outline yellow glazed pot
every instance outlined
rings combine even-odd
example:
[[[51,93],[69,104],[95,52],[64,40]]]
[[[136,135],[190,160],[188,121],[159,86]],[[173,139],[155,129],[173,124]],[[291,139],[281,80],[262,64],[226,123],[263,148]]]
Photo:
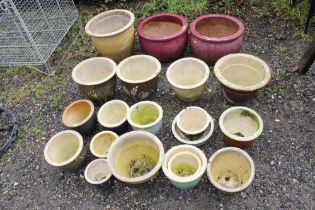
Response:
[[[115,9],[117,10],[112,10],[101,13],[95,16],[86,24],[85,29],[86,33],[92,37],[92,42],[98,52],[104,56],[112,59],[117,62],[119,62],[124,59],[132,55],[133,50],[135,33],[134,28],[134,20],[135,18],[133,13],[127,10]]]

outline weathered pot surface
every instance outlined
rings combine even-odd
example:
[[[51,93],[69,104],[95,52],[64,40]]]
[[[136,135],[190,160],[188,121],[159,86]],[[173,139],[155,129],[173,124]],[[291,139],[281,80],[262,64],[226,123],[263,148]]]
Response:
[[[112,174],[109,169],[108,164],[106,159],[96,159],[89,163],[84,172],[84,176],[87,182],[98,187],[99,188],[103,190],[105,190],[109,185],[110,178],[112,177]]]
[[[166,74],[168,82],[171,84],[173,90],[178,98],[183,101],[188,102],[192,102],[198,100],[201,96],[202,93],[205,88],[207,79],[209,78],[210,73],[209,68],[206,63],[205,63],[199,59],[189,57],[187,58],[180,59],[172,63],[168,68]]]
[[[85,29],[86,33],[92,37],[93,44],[99,53],[100,52],[103,56],[113,59],[115,62],[119,62],[124,59],[132,55],[133,48],[134,44],[134,22],[135,18],[133,13],[127,10],[116,9],[101,13],[95,16],[86,24]]]
[[[245,148],[252,144],[256,138],[260,136],[263,130],[263,122],[261,118],[258,113],[253,110],[249,108],[240,106],[235,106],[237,107],[232,107],[224,111],[221,115],[219,121],[220,128],[224,135],[224,139],[228,144],[236,147]]]
[[[212,185],[216,188],[224,192],[229,193],[233,193],[241,191],[247,188],[252,182],[254,178],[255,174],[255,167],[254,163],[252,159],[246,152],[241,149],[233,147],[227,147],[221,149],[217,151],[210,157],[209,162],[207,168],[207,175]]]
[[[179,152],[181,153],[174,154],[170,159],[167,166],[169,170],[173,172],[174,177],[179,178],[179,179],[189,177],[191,176],[199,170],[200,170],[201,166],[201,161],[198,156],[193,153],[189,152]]]
[[[108,151],[113,142],[118,138],[118,135],[115,133],[111,131],[103,131],[98,133],[92,138],[92,139],[90,143],[90,150],[93,155],[98,158],[106,158],[107,156]]]

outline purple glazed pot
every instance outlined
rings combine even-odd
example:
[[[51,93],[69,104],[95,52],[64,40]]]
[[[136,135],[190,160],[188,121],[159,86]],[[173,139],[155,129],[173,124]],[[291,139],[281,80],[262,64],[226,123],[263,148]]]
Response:
[[[182,16],[176,14],[168,13],[160,13],[148,17],[142,20],[138,25],[137,31],[139,36],[139,40],[141,47],[145,54],[151,55],[157,58],[161,62],[169,62],[175,60],[183,54],[185,49],[187,45],[188,35],[188,24],[186,19]]]
[[[201,16],[194,20],[190,25],[190,29],[191,33],[190,38],[191,47],[194,54],[199,58],[211,65],[214,65],[217,60],[222,57],[228,54],[240,52],[240,50],[243,44],[244,26],[242,22],[238,19],[234,17],[226,15],[220,14],[211,14],[207,15]]]

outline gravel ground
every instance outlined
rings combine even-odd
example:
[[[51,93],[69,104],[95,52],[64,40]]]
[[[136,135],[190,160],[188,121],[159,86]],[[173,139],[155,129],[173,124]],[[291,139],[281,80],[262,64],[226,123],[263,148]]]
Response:
[[[7,70],[0,71],[0,92],[4,94],[0,99],[0,103],[9,108],[16,114],[21,128],[18,141],[13,149],[0,159],[0,209],[121,209],[290,209],[311,209],[314,204],[314,161],[315,143],[314,138],[315,130],[315,64],[304,77],[288,72],[296,63],[308,44],[293,37],[293,25],[280,21],[270,20],[249,11],[243,19],[246,27],[245,42],[242,52],[253,54],[265,60],[273,70],[273,76],[271,84],[245,105],[259,112],[264,122],[264,131],[255,144],[246,150],[252,157],[256,165],[256,176],[250,187],[241,193],[226,195],[215,189],[204,175],[200,184],[194,190],[180,191],[171,185],[162,172],[151,182],[135,186],[127,185],[114,179],[113,187],[104,193],[85,182],[83,175],[84,167],[75,173],[63,173],[49,166],[44,160],[43,151],[46,143],[52,135],[64,129],[60,119],[64,107],[71,101],[82,98],[76,86],[71,79],[71,71],[74,65],[84,58],[95,55],[92,49],[82,56],[76,49],[71,49],[64,65],[55,78],[49,78],[25,68],[17,73]],[[206,109],[216,120],[214,135],[202,148],[208,158],[217,150],[226,146],[217,122],[221,113],[230,106],[225,101],[219,85],[212,73],[201,101],[191,104],[183,103],[177,100],[166,80],[165,72],[169,64],[164,64],[162,69],[158,90],[153,100],[162,105],[165,113],[163,127],[158,136],[162,141],[166,151],[177,143],[171,133],[171,121],[182,108],[191,105],[197,105]],[[129,105],[134,104],[122,91],[118,83],[117,98],[126,100]],[[81,47],[91,49],[90,40],[81,43]],[[18,96],[12,96],[14,88],[22,89]],[[137,41],[134,52],[139,55],[141,51]],[[94,158],[89,153],[85,166]],[[88,145],[91,137],[87,137],[84,142]],[[43,92],[38,93],[37,87],[43,88]],[[191,56],[188,48],[185,56]],[[22,85],[32,85],[27,88]]]

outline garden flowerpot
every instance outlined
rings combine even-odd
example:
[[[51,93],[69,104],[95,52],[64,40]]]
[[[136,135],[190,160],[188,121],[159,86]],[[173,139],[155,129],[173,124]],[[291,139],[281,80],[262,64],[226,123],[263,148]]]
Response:
[[[262,60],[252,55],[246,54],[238,53],[225,56],[218,60],[214,67],[214,72],[216,77],[219,81],[223,87],[223,91],[227,100],[231,103],[236,104],[240,104],[244,103],[248,100],[254,95],[255,95],[256,91],[266,86],[270,82],[271,78],[271,71],[268,65]]]
[[[138,184],[146,182],[154,178],[161,166],[164,158],[164,149],[162,144],[160,140],[154,135],[148,132],[144,131],[133,131],[122,135],[114,142],[110,148],[108,155],[108,162],[110,170],[117,179],[123,182],[134,184]]]
[[[158,80],[158,76],[161,70],[161,65],[159,61],[155,58],[151,56],[147,55],[136,55],[125,59],[119,63],[117,71],[117,76],[121,81],[125,92],[133,99],[137,101],[139,100],[143,100],[152,96],[156,92],[157,88]]]
[[[246,107],[236,106],[238,107],[233,107],[226,110],[221,114],[219,121],[220,128],[224,135],[224,139],[229,145],[242,148],[245,148],[251,145],[254,141],[254,140],[260,136],[263,130],[263,122],[261,118],[258,113],[253,110]]]
[[[126,133],[128,129],[127,114],[129,110],[129,107],[127,103],[121,100],[111,100],[103,105],[98,112],[97,118],[99,123],[107,130],[110,130],[115,132],[116,133],[121,134]]]
[[[72,78],[78,85],[81,92],[87,97],[94,101],[98,102],[102,102],[106,101],[111,98],[114,97],[115,93],[116,80],[115,76],[116,70],[116,66],[115,62],[108,58],[100,57],[94,57],[83,61],[76,65],[72,72]]]
[[[187,45],[188,35],[188,24],[186,19],[182,16],[176,14],[170,13],[160,13],[148,17],[142,20],[138,25],[137,31],[138,31],[140,45],[145,54],[151,55],[155,57],[162,62],[169,62],[174,60],[181,56],[184,52]]]
[[[53,136],[47,143],[45,147],[44,152],[45,160],[52,166],[60,169],[64,171],[68,171],[78,169],[81,167],[84,161],[86,151],[83,146],[83,138],[78,132],[70,130],[66,130],[61,132],[60,132]]]
[[[113,142],[118,138],[118,135],[115,133],[111,131],[103,131],[101,132],[100,132],[93,137],[90,143],[90,150],[93,155],[98,158],[106,158],[107,156],[108,151]]]
[[[130,107],[130,109],[127,115],[127,119],[133,130],[142,130],[147,131],[154,134],[157,134],[160,130],[162,126],[163,111],[161,106],[155,102],[149,101],[143,101],[137,103]]]
[[[78,100],[74,102],[73,102],[67,106],[63,113],[62,117],[62,121],[65,126],[70,129],[76,130],[77,131],[82,135],[89,135],[93,133],[96,127],[97,120],[96,119],[96,115],[94,110],[94,106],[92,102],[88,100]]]
[[[212,66],[219,58],[232,53],[239,53],[243,44],[244,30],[244,26],[242,22],[238,19],[234,17],[226,15],[220,14],[211,14],[207,15],[201,16],[194,20],[190,25],[190,29],[191,33],[190,38],[190,42],[193,53],[199,58]]]
[[[254,163],[252,159],[246,152],[241,149],[233,147],[229,147],[218,150],[210,157],[207,169],[207,175],[212,185],[216,188],[226,193],[234,193],[239,192],[247,188],[252,182],[254,178],[255,174],[255,167]]]
[[[190,57],[186,58],[180,59],[172,63],[169,67],[166,74],[168,82],[171,84],[173,90],[178,98],[183,101],[188,102],[193,102],[199,99],[202,93],[206,86],[206,82],[209,77],[210,72],[207,64],[200,60],[195,58]]]
[[[97,187],[101,190],[105,191],[110,185],[110,179],[112,176],[112,174],[109,169],[108,164],[106,159],[96,159],[89,163],[85,170],[84,175],[85,178],[87,182]]]
[[[181,145],[170,148],[166,154],[163,162],[162,169],[165,175],[176,188],[181,189],[191,189],[197,186],[206,170],[207,164],[207,160],[205,154],[201,150],[194,146],[188,145]]]
[[[85,29],[86,33],[92,37],[92,42],[98,52],[102,54],[102,56],[107,57],[112,59],[116,62],[119,62],[124,59],[132,55],[133,48],[134,44],[134,38],[135,34],[134,29],[134,20],[135,18],[133,13],[127,10],[116,9],[101,13],[95,16],[86,24]]]

